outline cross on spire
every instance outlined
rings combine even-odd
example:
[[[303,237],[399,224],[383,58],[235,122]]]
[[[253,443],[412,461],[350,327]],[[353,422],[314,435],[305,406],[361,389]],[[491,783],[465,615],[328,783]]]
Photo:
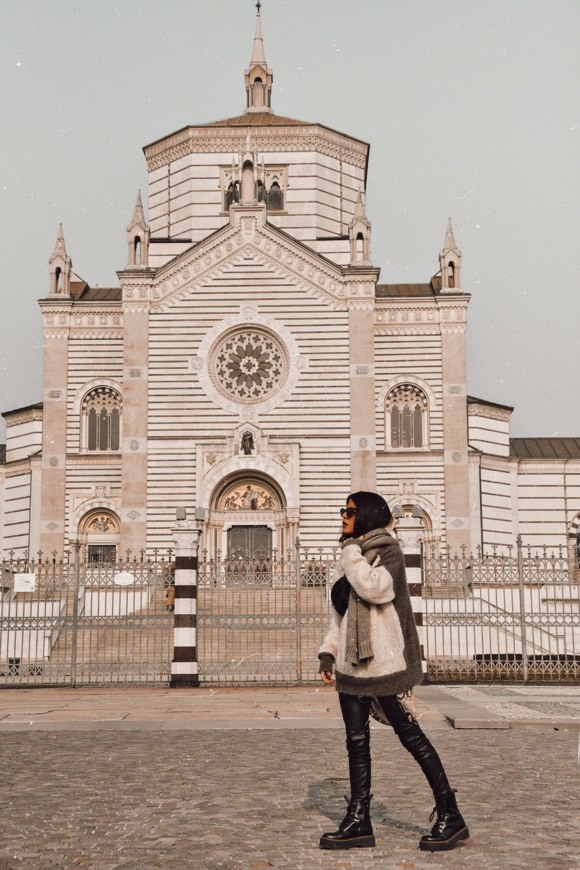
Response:
[[[257,14],[260,14],[261,4],[260,0],[257,0],[256,4]]]

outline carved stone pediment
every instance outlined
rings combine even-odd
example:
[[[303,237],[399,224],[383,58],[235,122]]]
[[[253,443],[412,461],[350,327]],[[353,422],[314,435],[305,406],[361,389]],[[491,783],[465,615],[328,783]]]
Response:
[[[153,311],[166,309],[175,302],[196,293],[197,289],[226,275],[231,279],[232,271],[252,264],[257,270],[265,269],[309,294],[323,299],[335,309],[345,309],[351,296],[359,302],[374,302],[374,285],[368,279],[345,284],[341,270],[282,232],[265,225],[265,209],[261,207],[243,208],[237,207],[232,210],[232,224],[211,239],[186,252],[160,270],[151,291],[151,307]]]

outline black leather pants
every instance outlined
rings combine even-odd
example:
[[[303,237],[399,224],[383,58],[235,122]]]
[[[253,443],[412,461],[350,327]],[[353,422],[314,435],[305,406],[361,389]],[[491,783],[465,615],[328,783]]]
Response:
[[[419,764],[431,787],[436,801],[453,794],[439,756],[413,716],[408,713],[396,696],[385,696],[377,699],[401,743]],[[372,698],[349,695],[339,692],[340,705],[345,725],[352,797],[365,798],[370,796],[371,778],[370,730],[369,720]]]

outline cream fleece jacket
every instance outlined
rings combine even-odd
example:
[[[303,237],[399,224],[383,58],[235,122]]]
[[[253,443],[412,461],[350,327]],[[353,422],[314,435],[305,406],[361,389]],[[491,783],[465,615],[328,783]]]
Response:
[[[335,580],[344,574],[358,595],[370,604],[370,621],[373,656],[370,660],[354,665],[346,660],[346,631],[348,610],[343,619],[333,608],[329,630],[321,646],[319,655],[331,654],[335,661],[337,690],[352,694],[376,696],[392,695],[407,691],[422,680],[421,653],[407,586],[402,552],[396,538],[391,537],[373,564],[369,564],[362,554],[359,541],[353,539],[345,544],[337,565]]]

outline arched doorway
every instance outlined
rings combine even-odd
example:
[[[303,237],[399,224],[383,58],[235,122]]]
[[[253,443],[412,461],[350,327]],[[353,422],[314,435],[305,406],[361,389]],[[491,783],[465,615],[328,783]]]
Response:
[[[214,489],[207,514],[202,545],[208,559],[278,560],[288,557],[293,550],[298,530],[298,511],[288,511],[285,495],[278,483],[266,474],[255,471],[242,471],[224,478]]]
[[[79,524],[79,537],[85,561],[92,565],[115,563],[118,559],[118,549],[120,537],[120,521],[116,514],[106,509],[97,509],[89,512],[82,518]]]

